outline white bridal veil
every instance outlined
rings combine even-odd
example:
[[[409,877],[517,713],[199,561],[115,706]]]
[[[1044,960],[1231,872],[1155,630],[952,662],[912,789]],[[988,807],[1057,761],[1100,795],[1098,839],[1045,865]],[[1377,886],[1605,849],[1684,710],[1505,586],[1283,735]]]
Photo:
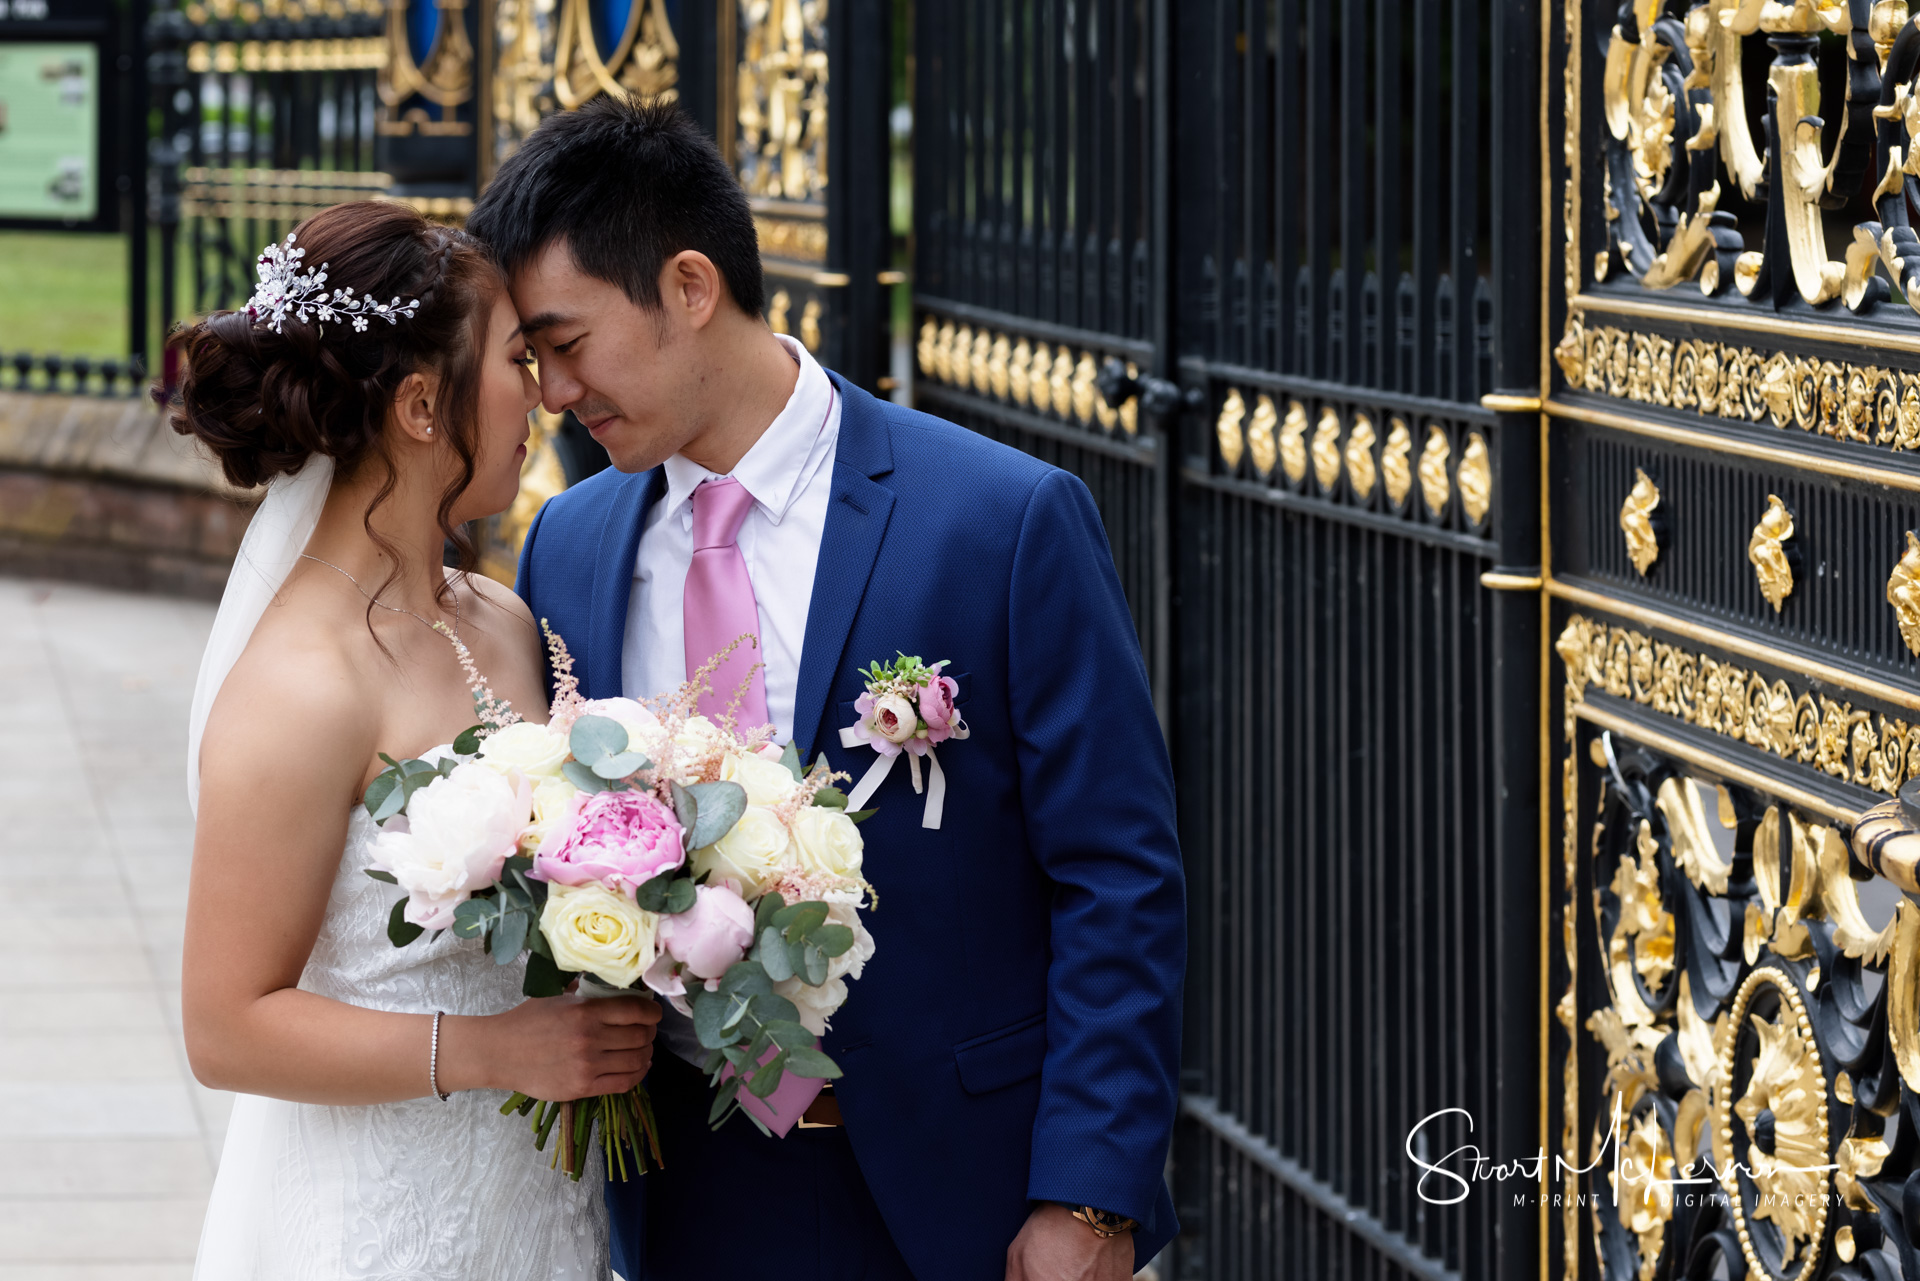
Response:
[[[200,666],[191,707],[187,755],[187,784],[189,803],[196,813],[200,779],[199,756],[206,722],[224,679],[243,652],[260,619],[303,552],[316,527],[334,475],[333,459],[316,453],[296,473],[275,478],[254,515],[238,550]]]

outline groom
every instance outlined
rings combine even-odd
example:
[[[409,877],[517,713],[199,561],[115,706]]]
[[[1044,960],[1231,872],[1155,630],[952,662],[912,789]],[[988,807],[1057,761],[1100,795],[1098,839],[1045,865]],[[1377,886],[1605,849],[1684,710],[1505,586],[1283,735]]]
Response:
[[[1185,930],[1171,775],[1141,656],[1098,513],[1079,479],[945,421],[879,400],[820,367],[799,343],[768,331],[754,222],[743,192],[712,143],[678,111],[604,99],[546,121],[500,170],[467,222],[507,271],[549,411],[572,410],[615,465],[549,501],[526,534],[518,590],[569,641],[586,697],[646,696],[675,688],[724,635],[759,635],[714,684],[729,694],[754,661],[766,664],[741,716],[859,779],[876,758],[868,745],[842,746],[868,664],[904,653],[947,662],[970,735],[938,747],[948,789],[937,829],[902,767],[878,788],[864,833],[877,951],[822,1043],[844,1072],[781,1140],[738,1118],[711,1132],[700,1051],[684,1019],[668,1022],[648,1080],[663,1129],[664,1169],[608,1190],[616,1269],[631,1281],[695,1281],[770,1257],[791,1281],[1125,1281],[1178,1229],[1163,1175],[1175,1113]]]

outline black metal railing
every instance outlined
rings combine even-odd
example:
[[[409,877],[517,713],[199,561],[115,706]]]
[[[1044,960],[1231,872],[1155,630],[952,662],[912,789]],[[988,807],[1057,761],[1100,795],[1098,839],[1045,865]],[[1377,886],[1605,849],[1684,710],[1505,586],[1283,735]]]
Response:
[[[139,358],[100,358],[18,352],[0,355],[0,387],[15,391],[54,392],[107,397],[139,395],[146,387],[144,367]]]
[[[919,403],[1082,475],[1096,493],[1151,665],[1174,751],[1192,910],[1183,1113],[1172,1173],[1184,1230],[1169,1264],[1180,1277],[1511,1275],[1534,1265],[1529,1211],[1510,1218],[1487,1190],[1454,1207],[1423,1200],[1414,1161],[1468,1143],[1526,1154],[1538,1146],[1537,813],[1513,795],[1537,776],[1538,601],[1497,588],[1538,581],[1537,420],[1480,400],[1501,387],[1531,395],[1538,355],[1531,227],[1534,80],[1494,55],[1538,28],[1537,10],[1515,0],[1459,0],[1401,8],[1370,3],[1153,3],[968,0],[918,15],[916,199]]]

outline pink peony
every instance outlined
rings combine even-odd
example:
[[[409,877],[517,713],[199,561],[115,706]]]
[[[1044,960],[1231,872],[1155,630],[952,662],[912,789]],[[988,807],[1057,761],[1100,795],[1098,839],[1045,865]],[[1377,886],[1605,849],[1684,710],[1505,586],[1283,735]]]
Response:
[[[753,943],[755,913],[736,892],[727,886],[698,886],[695,905],[685,912],[662,917],[658,934],[664,950],[694,975],[704,980],[722,977],[730,966],[741,960]]]
[[[574,886],[594,881],[632,896],[639,885],[683,862],[682,831],[672,811],[648,793],[634,790],[608,790],[593,795],[577,794],[536,851],[533,876],[555,883]]]
[[[919,697],[919,714],[929,727],[928,740],[937,745],[951,736],[959,719],[955,701],[957,694],[957,682],[952,678],[940,675],[944,663],[931,667],[932,679],[921,691]]]

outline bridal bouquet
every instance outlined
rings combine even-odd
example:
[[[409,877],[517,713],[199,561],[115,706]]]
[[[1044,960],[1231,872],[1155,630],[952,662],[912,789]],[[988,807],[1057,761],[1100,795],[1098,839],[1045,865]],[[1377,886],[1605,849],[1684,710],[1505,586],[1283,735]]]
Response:
[[[549,724],[526,723],[494,696],[456,640],[481,721],[442,752],[389,765],[367,788],[363,804],[380,825],[369,875],[407,890],[388,919],[390,941],[404,947],[428,929],[477,939],[500,966],[528,957],[522,987],[528,996],[557,996],[576,980],[586,995],[611,996],[650,988],[692,1019],[716,1093],[709,1121],[716,1126],[740,1109],[761,1129],[792,1125],[766,1102],[786,1077],[835,1078],[841,1072],[817,1044],[875,947],[858,914],[872,893],[861,874],[863,847],[857,823],[823,758],[805,770],[793,748],[772,745],[768,726],[741,732],[730,711],[717,722],[693,710],[731,645],[671,696],[654,701],[581,699],[564,642],[546,628],[557,690]],[[541,1101],[516,1093],[500,1110],[530,1116],[537,1150],[560,1128],[554,1161],[577,1180],[597,1127],[609,1177],[627,1178],[626,1149],[641,1172],[660,1161],[656,1127],[643,1086],[624,1094],[583,1101]]]

